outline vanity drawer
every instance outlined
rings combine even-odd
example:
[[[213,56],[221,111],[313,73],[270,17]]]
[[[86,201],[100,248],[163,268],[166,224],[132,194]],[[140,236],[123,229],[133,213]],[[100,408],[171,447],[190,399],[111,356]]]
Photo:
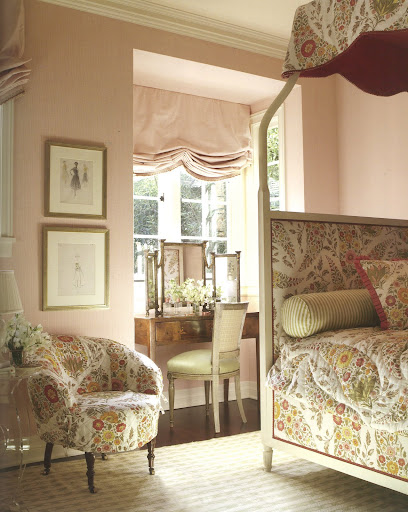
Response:
[[[156,323],[156,341],[157,345],[165,345],[175,343],[185,343],[208,342],[212,340],[212,319],[198,320],[178,320],[167,322]]]

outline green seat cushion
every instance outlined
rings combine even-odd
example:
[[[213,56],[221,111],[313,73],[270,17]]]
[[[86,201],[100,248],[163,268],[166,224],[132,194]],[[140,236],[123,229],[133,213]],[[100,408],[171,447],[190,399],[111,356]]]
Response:
[[[212,371],[211,356],[211,350],[200,349],[186,352],[176,355],[167,362],[167,368],[168,372],[176,373],[180,373],[188,375],[211,375]],[[240,365],[238,359],[232,358],[234,359],[220,359],[220,374],[233,372],[239,369]]]
[[[282,308],[282,326],[287,335],[294,337],[306,337],[323,331],[359,327],[368,327],[378,325],[379,321],[369,293],[364,289],[354,289],[337,291],[296,295],[284,301]]]

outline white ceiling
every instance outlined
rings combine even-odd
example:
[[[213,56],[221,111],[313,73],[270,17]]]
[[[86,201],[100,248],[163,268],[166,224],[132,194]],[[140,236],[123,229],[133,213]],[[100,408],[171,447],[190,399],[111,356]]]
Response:
[[[147,2],[172,8],[211,19],[250,29],[267,34],[283,38],[289,40],[294,14],[297,7],[308,2],[308,0],[156,0],[153,2]]]

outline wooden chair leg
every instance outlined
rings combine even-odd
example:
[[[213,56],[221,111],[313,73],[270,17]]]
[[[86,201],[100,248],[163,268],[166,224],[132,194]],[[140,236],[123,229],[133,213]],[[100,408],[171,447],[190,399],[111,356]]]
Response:
[[[174,396],[175,394],[174,379],[171,373],[168,373],[169,389],[169,400],[170,420],[170,427],[173,428],[174,426]]]
[[[204,381],[205,393],[205,400],[206,412],[206,416],[209,416],[209,410],[210,392],[210,381],[206,380],[208,381]]]
[[[214,420],[215,432],[218,433],[220,432],[219,409],[219,398],[218,394],[219,386],[219,381],[218,377],[215,377],[212,381],[212,396],[213,408]]]
[[[152,476],[153,475],[155,474],[154,465],[154,458],[155,460],[154,450],[156,442],[156,438],[153,438],[148,444],[147,442],[148,451],[148,455],[147,455],[149,466],[149,472]]]
[[[102,460],[106,460],[108,459],[108,455],[106,453],[102,453],[101,456]]]
[[[247,423],[247,421],[244,410],[241,396],[240,383],[240,376],[239,374],[234,376],[235,385],[236,397],[239,410],[243,423]]]
[[[53,447],[53,443],[46,443],[44,458],[44,469],[42,473],[43,475],[47,475],[50,473],[51,463],[51,459]]]
[[[95,455],[91,452],[85,452],[85,456],[87,467],[87,473],[86,473],[88,480],[88,487],[90,492],[92,493],[96,493],[96,491],[94,485],[94,473],[95,475],[94,469]]]

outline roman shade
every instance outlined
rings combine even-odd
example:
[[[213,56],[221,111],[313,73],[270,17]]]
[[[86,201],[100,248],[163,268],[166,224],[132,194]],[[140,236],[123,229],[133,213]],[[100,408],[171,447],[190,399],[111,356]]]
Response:
[[[134,109],[133,115],[134,141],[133,170],[135,175],[151,175],[169,171],[181,165],[192,175],[197,178],[211,181],[230,178],[238,174],[251,157],[250,136],[250,106],[230,102],[135,85],[133,89]]]
[[[24,86],[28,81],[28,77],[31,71],[24,65],[29,61],[22,58],[24,50],[24,9],[23,0],[8,0],[0,3],[0,105],[24,92]]]

